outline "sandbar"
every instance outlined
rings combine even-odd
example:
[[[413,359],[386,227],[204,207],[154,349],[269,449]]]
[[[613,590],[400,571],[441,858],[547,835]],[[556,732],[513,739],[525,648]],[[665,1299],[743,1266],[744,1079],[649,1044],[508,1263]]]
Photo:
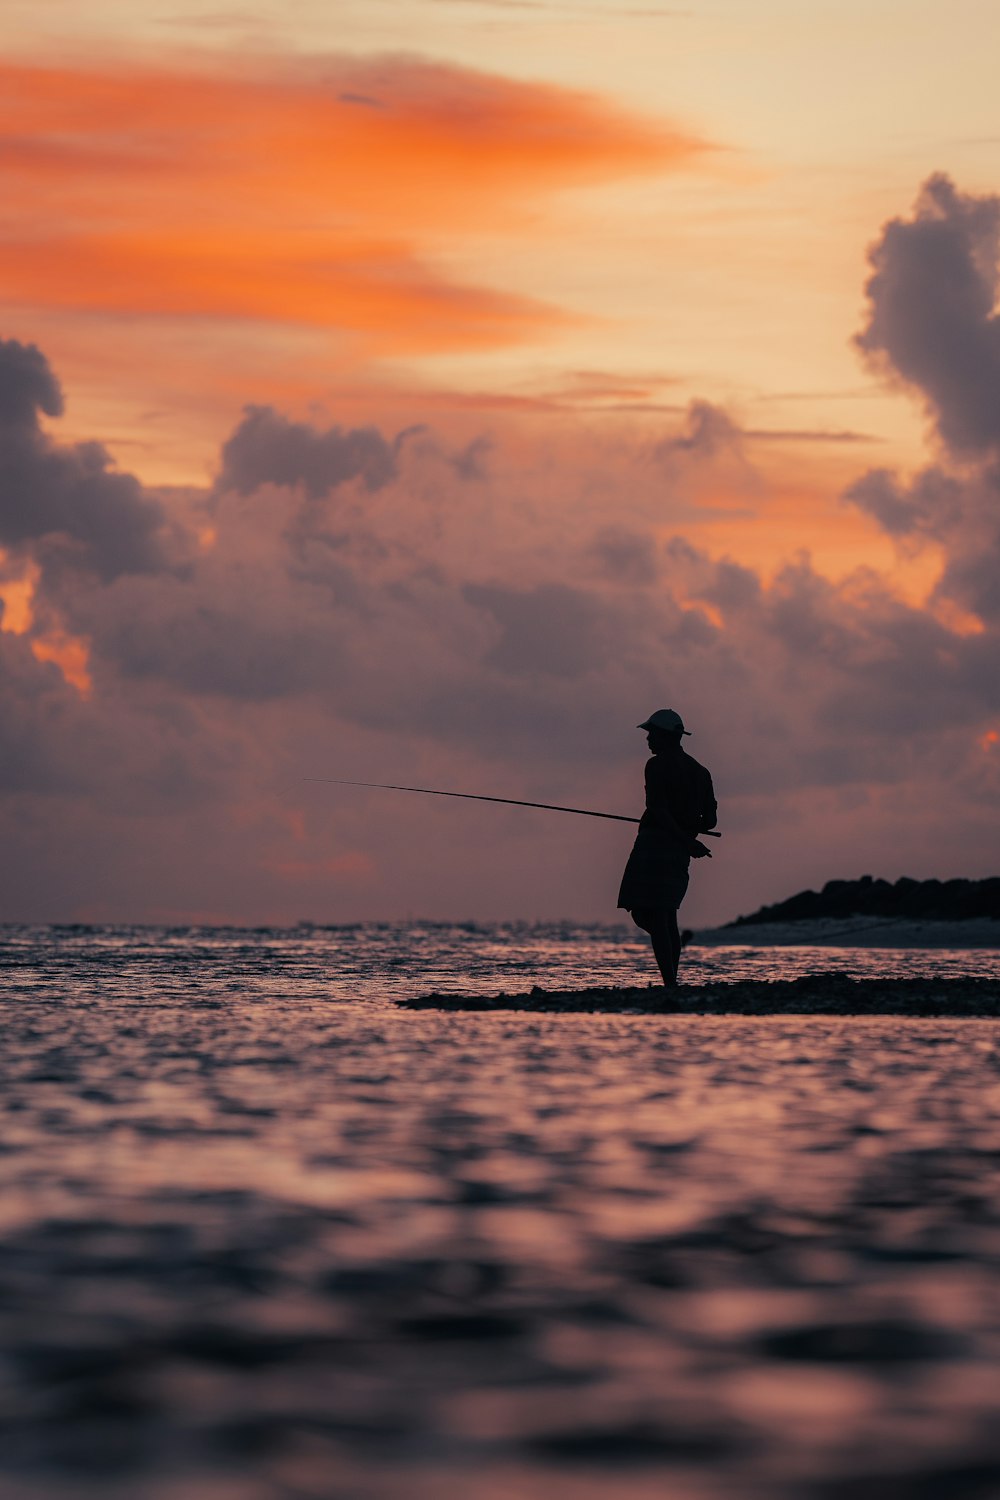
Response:
[[[534,988],[527,992],[489,996],[436,993],[400,1000],[396,1004],[408,1010],[471,1011],[587,1012],[760,1016],[781,1015],[947,1017],[1000,1018],[1000,978],[853,978],[834,970],[786,980],[747,980],[703,985],[682,985],[668,995],[661,986],[627,987],[602,987],[568,990]]]

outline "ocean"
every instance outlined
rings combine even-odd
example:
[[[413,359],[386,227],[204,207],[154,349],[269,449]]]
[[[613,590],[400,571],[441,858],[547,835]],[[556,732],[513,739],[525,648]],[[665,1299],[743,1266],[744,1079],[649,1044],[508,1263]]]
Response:
[[[405,1012],[391,1002],[426,991],[474,993],[646,982],[654,977],[646,940],[624,929],[571,924],[413,924],[278,928],[0,927],[0,1106],[0,1495],[12,1500],[694,1500],[998,1500],[1000,1480],[1000,1025],[975,1019]],[[748,947],[688,949],[684,979],[790,978],[833,969],[855,976],[997,977],[996,950]]]
[[[236,995],[253,1001],[292,997],[301,1002],[388,1004],[394,1000],[426,992],[484,994],[541,986],[556,989],[659,982],[647,937],[628,924],[400,922],[283,928],[0,925],[0,996],[38,996],[73,1006],[93,1000],[130,1004]],[[695,984],[746,979],[790,979],[833,968],[852,977],[996,977],[1000,960],[997,950],[978,948],[771,947],[737,944],[687,949],[682,962],[681,982]]]

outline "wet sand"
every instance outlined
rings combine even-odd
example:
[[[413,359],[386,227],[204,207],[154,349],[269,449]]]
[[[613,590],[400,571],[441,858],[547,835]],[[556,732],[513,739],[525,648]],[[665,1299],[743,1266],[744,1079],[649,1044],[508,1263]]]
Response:
[[[690,1500],[996,1500],[1000,1486],[1000,1036],[992,1020],[620,1014],[447,1014],[244,994],[235,983],[228,997],[53,1004],[27,993],[8,1007],[0,1054],[4,1193],[0,1264],[0,1493],[9,1500]]]
[[[416,1010],[470,1011],[586,1012],[766,1016],[818,1015],[835,1016],[927,1016],[1000,1018],[1000,978],[854,978],[833,970],[789,980],[750,980],[704,985],[682,985],[668,994],[660,985],[639,987],[597,987],[574,990],[549,990],[535,985],[530,991],[489,996],[434,993],[397,1001],[401,1007]]]

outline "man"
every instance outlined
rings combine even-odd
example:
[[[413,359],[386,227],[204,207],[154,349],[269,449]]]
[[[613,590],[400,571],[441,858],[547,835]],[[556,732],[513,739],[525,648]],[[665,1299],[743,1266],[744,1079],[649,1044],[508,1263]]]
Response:
[[[679,714],[671,709],[659,709],[638,727],[647,731],[647,742],[652,757],[645,766],[645,810],[621,883],[618,906],[629,911],[635,924],[649,934],[665,990],[676,990],[681,943],[676,915],[688,885],[690,858],[710,857],[710,850],[698,841],[697,835],[716,827],[717,806],[710,772],[682,749],[681,738],[688,733]]]

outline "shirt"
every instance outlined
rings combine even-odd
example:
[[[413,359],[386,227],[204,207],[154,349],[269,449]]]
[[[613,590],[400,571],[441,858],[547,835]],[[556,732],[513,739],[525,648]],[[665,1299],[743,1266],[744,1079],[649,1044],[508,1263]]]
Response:
[[[656,830],[676,838],[676,826],[691,837],[714,828],[717,820],[717,805],[711,776],[708,770],[679,747],[675,750],[652,756],[647,762],[645,769],[646,809],[640,821],[640,829]]]

